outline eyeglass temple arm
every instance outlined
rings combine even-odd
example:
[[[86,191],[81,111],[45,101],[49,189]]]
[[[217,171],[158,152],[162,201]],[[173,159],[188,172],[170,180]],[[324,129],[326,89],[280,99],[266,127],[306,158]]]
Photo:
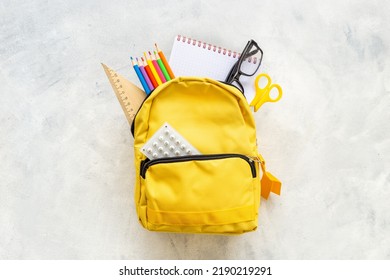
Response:
[[[254,55],[258,52],[257,48],[256,50],[254,50],[246,54],[244,58],[245,59]],[[259,48],[260,51],[263,56],[263,53],[261,49]]]

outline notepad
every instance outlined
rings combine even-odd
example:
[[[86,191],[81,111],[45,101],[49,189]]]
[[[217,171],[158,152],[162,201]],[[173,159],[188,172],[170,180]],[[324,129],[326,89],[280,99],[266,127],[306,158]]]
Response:
[[[240,53],[197,40],[179,35],[175,37],[170,57],[169,63],[176,77],[181,76],[191,76],[206,77],[224,82],[230,70],[239,57]],[[252,101],[255,95],[254,83],[257,73],[251,77],[243,76],[240,77],[240,81],[244,88],[246,98],[248,102]],[[260,63],[260,60],[256,58],[251,58],[251,60],[244,64],[245,69],[256,69],[258,63]],[[243,42],[243,49],[246,43],[247,42]],[[260,71],[261,65],[258,71]]]

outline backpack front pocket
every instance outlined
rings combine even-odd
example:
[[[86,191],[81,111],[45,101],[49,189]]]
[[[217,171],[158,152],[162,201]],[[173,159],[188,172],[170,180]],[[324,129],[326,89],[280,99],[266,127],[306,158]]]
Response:
[[[247,156],[239,154],[215,154],[211,155],[198,155],[142,161],[140,170],[142,190],[145,196],[147,221],[150,225],[205,226],[238,224],[253,221],[257,215],[257,211],[255,195],[258,182],[256,178],[257,169],[256,162]],[[253,230],[248,228],[242,230]]]

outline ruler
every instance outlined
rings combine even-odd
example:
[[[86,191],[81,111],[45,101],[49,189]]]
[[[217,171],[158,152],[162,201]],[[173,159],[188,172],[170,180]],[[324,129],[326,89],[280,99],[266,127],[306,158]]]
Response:
[[[146,96],[145,92],[122,76],[117,73],[102,63],[102,65],[109,80],[114,91],[121,106],[130,125],[131,125],[134,118],[138,110]]]

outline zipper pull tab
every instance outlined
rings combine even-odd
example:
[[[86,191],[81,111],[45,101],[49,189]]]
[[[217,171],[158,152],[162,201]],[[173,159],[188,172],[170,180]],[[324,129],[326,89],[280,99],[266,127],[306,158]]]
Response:
[[[251,156],[247,156],[249,160],[249,161],[254,162],[263,163],[263,161],[257,156],[255,157]]]
[[[265,163],[265,162],[262,157],[258,155],[259,156],[247,156],[249,161],[252,162],[256,162],[260,164],[259,173],[259,178],[262,179],[265,169],[264,167]]]

